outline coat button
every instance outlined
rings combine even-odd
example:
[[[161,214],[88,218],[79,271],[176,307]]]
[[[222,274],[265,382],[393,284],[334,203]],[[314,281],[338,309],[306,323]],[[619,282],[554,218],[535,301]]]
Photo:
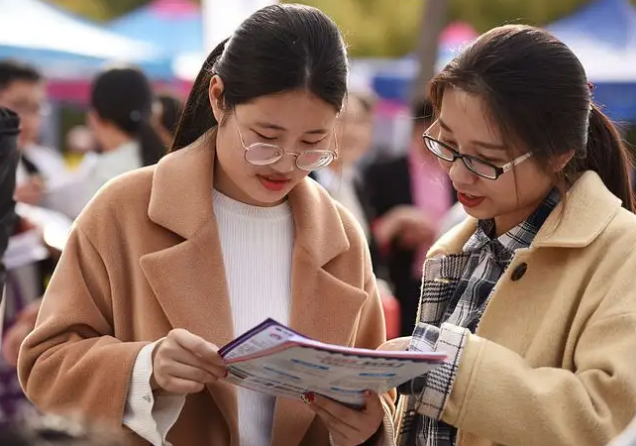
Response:
[[[511,280],[513,281],[517,281],[521,279],[525,274],[527,270],[528,266],[527,263],[521,263],[514,269],[511,275]]]

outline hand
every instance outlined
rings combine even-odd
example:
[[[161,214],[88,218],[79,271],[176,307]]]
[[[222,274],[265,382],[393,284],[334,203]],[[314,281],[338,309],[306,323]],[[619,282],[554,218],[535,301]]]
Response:
[[[406,247],[415,248],[423,244],[427,244],[432,242],[435,235],[435,231],[434,226],[430,219],[420,210],[414,206],[406,205],[395,206],[374,225],[374,235],[381,246],[391,243],[394,239],[398,239],[402,245]]]
[[[14,196],[15,196],[15,201],[33,205],[37,205],[41,201],[44,190],[44,183],[39,176],[31,176],[28,181],[16,187]]]
[[[412,249],[416,249],[423,245],[428,246],[432,245],[435,240],[436,232],[434,227],[428,219],[422,215],[414,215],[412,217],[408,217],[402,224],[402,230],[398,236],[399,241],[401,246]]]
[[[368,440],[377,432],[381,425],[385,414],[378,396],[371,392],[366,392],[365,398],[366,402],[365,408],[359,411],[347,407],[324,397],[311,394],[306,396],[306,400],[309,406],[321,419],[325,423],[331,434],[334,443],[338,446],[357,446],[362,444]]]
[[[377,350],[382,351],[406,351],[410,344],[412,336],[408,336],[406,337],[401,337],[389,340],[377,347]]]
[[[154,351],[153,356],[153,373],[151,383],[153,390],[161,389],[174,394],[185,395],[202,391],[206,384],[215,382],[227,375],[226,367],[223,360],[218,353],[218,347],[183,329],[176,329],[171,331],[165,339],[161,341]]]
[[[4,358],[11,366],[17,366],[19,351],[22,344],[26,337],[32,332],[35,327],[37,317],[41,303],[41,299],[38,299],[27,306],[18,314],[15,321],[6,334],[2,347],[2,353]]]

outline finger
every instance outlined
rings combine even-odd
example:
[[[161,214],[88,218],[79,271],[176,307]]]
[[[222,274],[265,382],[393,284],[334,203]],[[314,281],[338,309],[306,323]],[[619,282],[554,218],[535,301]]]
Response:
[[[164,347],[166,360],[180,364],[197,368],[205,371],[218,379],[223,378],[227,373],[226,368],[223,366],[213,365],[178,344],[167,343]]]
[[[355,421],[359,416],[359,412],[355,410],[338,403],[327,398],[315,395],[312,404],[314,405],[330,415],[336,421],[352,428],[355,428]]]
[[[170,378],[165,385],[161,385],[164,389],[171,393],[184,394],[191,394],[201,392],[205,388],[204,384],[194,381],[186,380],[178,378]]]
[[[374,413],[379,410],[384,411],[380,398],[376,393],[369,391],[365,391],[365,408],[362,412],[369,413]]]
[[[324,409],[318,406],[313,403],[309,403],[310,408],[316,413],[326,426],[333,438],[335,443],[339,445],[351,441],[350,436],[355,436],[355,432],[353,428],[343,423]]]
[[[223,359],[218,354],[218,348],[213,344],[206,341],[202,338],[185,330],[174,330],[170,333],[174,334],[174,338],[177,343],[186,349],[213,365],[224,366]]]
[[[198,382],[203,384],[217,381],[218,377],[201,368],[179,363],[170,363],[163,366],[165,374],[171,377],[185,380]]]

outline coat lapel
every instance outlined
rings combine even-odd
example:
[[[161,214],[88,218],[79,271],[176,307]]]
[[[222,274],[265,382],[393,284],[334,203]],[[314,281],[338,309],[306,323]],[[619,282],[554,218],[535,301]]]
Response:
[[[148,213],[151,220],[175,233],[175,242],[165,249],[143,256],[140,260],[140,265],[172,328],[186,328],[191,332],[220,347],[231,341],[234,336],[230,303],[217,227],[212,208],[212,180],[214,153],[210,148],[209,139],[212,135],[204,137],[191,146],[174,153],[163,159],[156,168]],[[227,384],[219,383],[207,387],[226,420],[230,432],[238,432],[236,389]]]
[[[307,180],[295,187],[289,198],[295,223],[296,235],[293,257],[292,284],[292,305],[290,319],[290,327],[308,337],[331,344],[350,345],[357,327],[362,305],[368,296],[363,290],[363,283],[358,288],[344,282],[330,273],[328,263],[340,254],[350,248],[347,236],[336,207],[331,199],[323,189]],[[276,446],[299,445],[315,417],[315,413],[308,408],[303,402],[289,399],[278,399],[276,405],[271,445]]]

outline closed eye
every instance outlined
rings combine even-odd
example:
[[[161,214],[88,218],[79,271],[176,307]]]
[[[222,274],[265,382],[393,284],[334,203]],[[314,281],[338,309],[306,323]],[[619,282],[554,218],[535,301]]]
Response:
[[[258,137],[268,141],[272,141],[278,139],[278,137],[277,136],[269,137],[258,132],[254,130],[253,131]]]

